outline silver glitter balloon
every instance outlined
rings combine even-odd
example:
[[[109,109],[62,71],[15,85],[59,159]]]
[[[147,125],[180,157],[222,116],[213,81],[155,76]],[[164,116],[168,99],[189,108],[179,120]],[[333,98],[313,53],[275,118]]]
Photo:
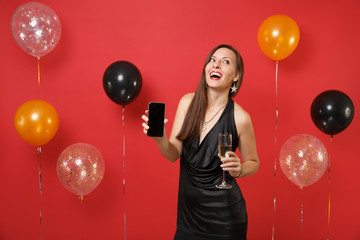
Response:
[[[42,3],[34,2],[29,2],[18,7],[13,14],[11,21],[11,29],[13,37],[18,45],[25,51],[31,55],[39,58],[51,52],[59,42],[61,34],[61,24],[58,16],[52,9]]]

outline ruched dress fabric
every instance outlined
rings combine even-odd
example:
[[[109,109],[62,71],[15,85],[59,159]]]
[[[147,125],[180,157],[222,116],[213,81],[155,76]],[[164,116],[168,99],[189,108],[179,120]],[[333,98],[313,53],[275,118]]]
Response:
[[[226,171],[226,182],[232,185],[232,189],[219,189],[214,186],[222,182],[223,169],[220,166],[221,162],[218,156],[218,133],[232,133],[232,151],[235,151],[238,146],[238,139],[234,116],[234,102],[230,98],[225,108],[218,121],[208,133],[199,145],[199,139],[193,141],[185,140],[183,144],[182,154],[180,160],[180,173],[178,197],[177,222],[177,229],[173,240],[207,240],[211,239],[222,240],[246,240],[247,226],[247,215],[245,201],[236,180]]]

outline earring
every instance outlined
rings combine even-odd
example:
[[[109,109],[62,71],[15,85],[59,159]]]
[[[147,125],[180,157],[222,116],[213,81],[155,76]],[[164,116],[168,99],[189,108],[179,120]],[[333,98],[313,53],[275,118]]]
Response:
[[[231,93],[234,93],[232,92],[236,93],[237,89],[236,84],[236,82],[234,82],[232,87],[231,88]]]

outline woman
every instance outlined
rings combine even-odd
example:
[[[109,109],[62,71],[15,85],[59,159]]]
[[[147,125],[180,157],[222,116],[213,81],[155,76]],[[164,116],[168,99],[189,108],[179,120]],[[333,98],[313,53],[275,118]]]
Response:
[[[243,61],[237,50],[228,45],[219,45],[210,52],[206,60],[199,85],[195,93],[190,93],[183,96],[179,103],[170,137],[168,139],[165,130],[163,137],[153,137],[164,157],[173,162],[180,158],[180,174],[178,200],[177,227],[174,239],[179,240],[223,239],[234,240],[246,239],[247,227],[247,213],[244,199],[235,178],[251,176],[257,172],[259,165],[259,159],[257,153],[253,127],[249,114],[231,99],[237,94],[236,90],[241,86],[243,75]],[[225,158],[220,159],[217,146],[217,137],[220,132],[232,134],[232,149]],[[223,171],[226,171],[226,182],[232,185],[232,189],[219,189],[214,186],[221,183]],[[143,126],[145,135],[149,129],[147,115],[143,115]],[[241,155],[242,162],[235,152],[237,146]]]

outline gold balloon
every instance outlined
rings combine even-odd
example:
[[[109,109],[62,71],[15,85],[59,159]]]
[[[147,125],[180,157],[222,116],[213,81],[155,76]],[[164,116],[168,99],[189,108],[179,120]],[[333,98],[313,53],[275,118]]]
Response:
[[[55,135],[58,129],[59,125],[59,118],[57,113],[54,107],[50,104],[44,101],[40,100],[31,100],[21,105],[18,109],[15,115],[14,121],[15,127],[17,132],[23,140],[32,145],[36,146],[40,146],[44,145],[52,139]]]
[[[283,145],[281,149],[279,158],[280,166],[283,172],[289,180],[300,187],[308,186],[314,183],[320,179],[323,175],[328,165],[328,156],[326,148],[320,140],[313,136],[306,134],[299,134],[289,138]]]
[[[265,20],[261,25],[258,31],[258,43],[261,49],[265,55],[271,59],[276,61],[281,60],[287,57],[294,51],[298,44],[300,35],[299,29],[295,21],[291,18],[285,15],[273,15]]]
[[[99,185],[103,178],[105,170],[105,163],[102,155],[98,149],[91,145],[86,143],[77,143],[68,147],[63,151],[59,157],[57,164],[57,172],[59,179],[63,186],[71,192],[81,197],[81,198],[86,195],[93,191]]]

